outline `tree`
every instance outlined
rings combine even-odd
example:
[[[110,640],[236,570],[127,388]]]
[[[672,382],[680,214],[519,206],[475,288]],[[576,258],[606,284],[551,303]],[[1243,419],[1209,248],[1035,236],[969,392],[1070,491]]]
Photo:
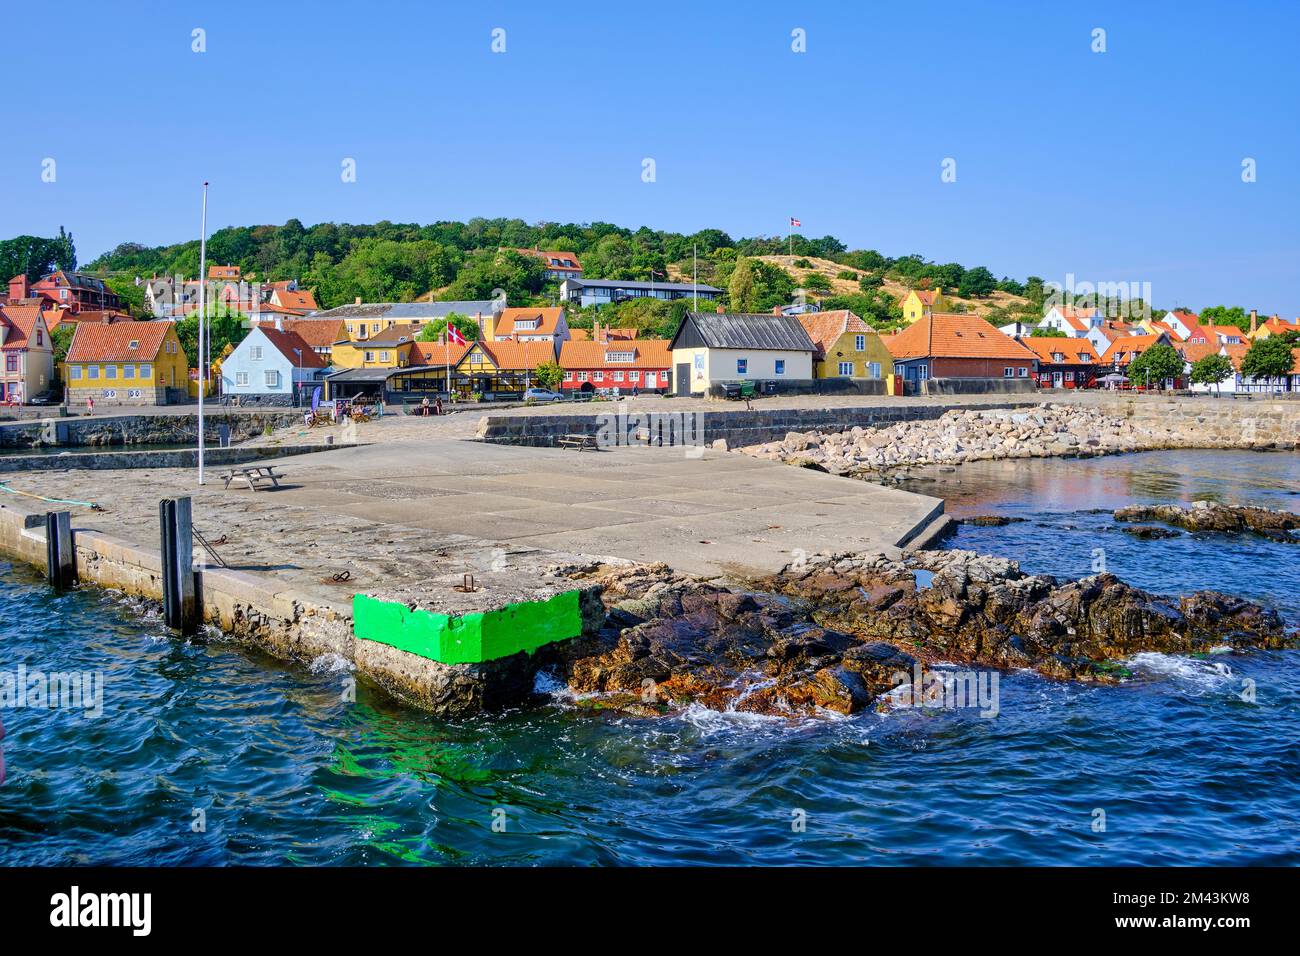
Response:
[[[0,241],[0,281],[6,282],[17,275],[25,275],[34,282],[56,269],[73,270],[76,266],[76,255],[71,236],[61,228],[57,238],[44,238],[26,235]]]
[[[104,280],[106,286],[119,297],[124,306],[124,310],[137,317],[143,317],[149,314],[145,306],[143,285],[137,286],[133,279],[111,277]]]
[[[989,270],[981,265],[964,272],[958,285],[958,294],[964,298],[989,296],[996,288],[997,281]]]
[[[61,384],[60,379],[60,373],[76,329],[76,323],[60,323],[50,334],[55,380],[52,384],[52,388],[57,391]]]
[[[222,353],[227,345],[238,345],[247,335],[249,330],[247,316],[230,311],[216,302],[208,307],[208,330],[210,337],[209,353],[214,359]],[[198,339],[198,314],[195,312],[175,322],[175,329],[183,350],[192,368],[199,365]]]
[[[1030,333],[1031,337],[1048,337],[1055,338],[1057,337],[1064,338],[1068,336],[1062,330],[1050,327],[1035,326]]]
[[[1203,325],[1227,325],[1234,326],[1244,331],[1248,331],[1250,327],[1250,320],[1247,311],[1238,305],[1230,307],[1222,305],[1203,308],[1200,314],[1200,320]]]
[[[730,308],[735,312],[747,312],[752,311],[755,292],[755,280],[753,260],[748,258],[742,258],[736,264],[731,274],[729,288]]]
[[[1214,353],[1202,357],[1192,365],[1190,376],[1191,383],[1196,384],[1214,385],[1217,393],[1220,384],[1234,374],[1234,369],[1228,357],[1218,353]]]
[[[1130,363],[1128,370],[1128,376],[1131,383],[1135,384],[1163,386],[1165,382],[1175,379],[1183,373],[1184,361],[1175,349],[1169,345],[1157,344],[1146,350]]]
[[[1242,360],[1241,367],[1241,375],[1256,379],[1280,378],[1291,373],[1297,362],[1290,343],[1282,336],[1270,336],[1253,343]]]
[[[425,325],[416,337],[421,341],[437,341],[444,332],[449,324],[457,330],[469,341],[474,341],[479,337],[480,331],[478,323],[474,318],[452,311],[444,317],[435,320]]]
[[[533,376],[539,387],[554,391],[558,389],[564,377],[564,368],[554,361],[540,363],[533,371]]]

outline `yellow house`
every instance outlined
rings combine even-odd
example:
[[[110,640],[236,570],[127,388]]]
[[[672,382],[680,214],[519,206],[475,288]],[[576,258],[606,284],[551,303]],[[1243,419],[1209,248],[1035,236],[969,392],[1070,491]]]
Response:
[[[1300,320],[1294,321],[1284,321],[1276,314],[1261,323],[1256,322],[1255,327],[1246,336],[1253,340],[1261,340],[1277,334],[1300,331]],[[1251,319],[1255,319],[1254,313]]]
[[[70,404],[83,403],[91,397],[97,404],[158,405],[187,401],[189,394],[189,366],[172,321],[83,322],[78,324],[62,368]]]
[[[892,372],[893,360],[879,334],[853,312],[846,310],[802,313],[796,317],[807,332],[815,347],[813,358],[815,378],[847,377],[880,379]]]
[[[370,368],[401,368],[411,364],[411,353],[417,332],[412,326],[403,324],[393,326],[365,339],[342,339],[332,344],[330,352],[330,363],[336,367],[347,369]]]
[[[932,290],[910,290],[901,300],[901,304],[904,321],[909,324],[916,322],[926,314],[936,311],[943,311],[948,308],[948,303],[942,296],[941,288],[937,287]]]

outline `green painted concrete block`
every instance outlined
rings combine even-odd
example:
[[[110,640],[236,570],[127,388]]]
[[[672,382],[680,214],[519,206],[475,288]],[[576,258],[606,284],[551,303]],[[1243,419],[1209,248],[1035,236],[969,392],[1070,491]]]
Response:
[[[578,636],[582,627],[578,590],[559,593],[548,600],[513,603],[493,611],[452,616],[419,609],[412,610],[400,603],[384,601],[361,594],[354,595],[353,619],[355,637],[384,643],[410,653],[447,664],[477,663],[509,656],[522,651],[530,654],[546,644]]]

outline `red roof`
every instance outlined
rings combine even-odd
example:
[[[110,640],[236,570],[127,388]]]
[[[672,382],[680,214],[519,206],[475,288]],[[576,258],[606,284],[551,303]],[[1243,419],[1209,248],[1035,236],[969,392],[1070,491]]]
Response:
[[[542,363],[555,361],[556,357],[552,342],[546,341],[517,342],[512,341],[480,342],[481,347],[492,359],[497,368],[510,370],[533,369]]]
[[[41,306],[34,304],[0,306],[0,318],[7,329],[3,346],[4,350],[15,350],[27,348],[35,330],[43,322]],[[49,344],[47,334],[45,342]]]
[[[164,340],[173,326],[169,321],[116,322],[114,323],[78,323],[66,360],[71,363],[104,362],[153,361],[161,352]]]
[[[493,337],[508,336],[514,334],[534,336],[553,335],[556,331],[560,318],[564,312],[563,307],[538,308],[534,307],[509,307],[503,309],[494,327]],[[517,322],[535,320],[539,324],[534,328],[516,328]]]
[[[313,348],[328,347],[346,335],[343,319],[322,319],[302,318],[282,321],[282,328],[286,331],[291,331],[297,334]]]
[[[1103,356],[1103,361],[1112,364],[1127,365],[1138,354],[1157,344],[1168,344],[1168,336],[1163,333],[1138,335],[1126,335],[1115,338]]]
[[[261,325],[257,327],[274,347],[295,366],[303,368],[324,368],[327,364],[300,335],[292,331]]]
[[[671,369],[670,339],[640,339],[634,341],[630,340],[602,342],[588,341],[566,341],[562,346],[558,364],[567,369],[601,369],[606,368]],[[610,360],[610,353],[626,355],[632,353],[631,360]]]
[[[895,359],[931,357],[950,358],[988,358],[1025,360],[1037,358],[1036,354],[983,319],[971,314],[943,313],[930,313],[898,333],[886,344]]]
[[[1096,365],[1100,360],[1095,347],[1089,339],[1085,338],[1034,336],[1019,339],[1020,343],[1034,352],[1042,363],[1057,365]],[[1061,359],[1055,358],[1059,354]]]
[[[462,344],[449,343],[444,341],[426,341],[418,340],[413,343],[410,360],[413,365],[457,365],[464,357],[473,345],[473,341],[467,341]]]
[[[794,316],[804,328],[815,347],[815,357],[821,359],[840,337],[847,332],[859,334],[875,334],[873,329],[854,313],[848,310],[833,310],[821,312],[804,312]]]
[[[274,289],[273,297],[282,308],[307,312],[313,312],[319,309],[311,291],[303,290]]]

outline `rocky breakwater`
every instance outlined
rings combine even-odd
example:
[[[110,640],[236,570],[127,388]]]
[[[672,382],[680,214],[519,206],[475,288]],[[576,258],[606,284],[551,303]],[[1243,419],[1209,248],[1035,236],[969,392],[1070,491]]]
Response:
[[[857,427],[842,432],[792,432],[782,441],[750,446],[740,449],[750,455],[842,475],[871,474],[907,466],[950,465],[993,459],[1099,455],[1193,445],[1185,426],[1142,425],[1089,406],[1047,404],[1028,410],[953,410],[932,421],[904,421],[881,428]]]
[[[1204,500],[1194,502],[1191,508],[1173,504],[1153,505],[1131,505],[1117,510],[1112,514],[1116,521],[1125,522],[1153,521],[1175,526],[1193,532],[1231,534],[1252,534],[1283,543],[1300,544],[1300,516],[1291,512],[1257,507],[1227,505]]]
[[[895,688],[917,663],[969,663],[1000,669],[1028,667],[1055,678],[1113,682],[1125,676],[1122,660],[1138,652],[1198,653],[1220,644],[1235,650],[1294,646],[1276,614],[1253,603],[1212,591],[1170,600],[1139,590],[1105,574],[1070,582],[1022,573],[1015,562],[962,551],[921,553],[902,563],[879,555],[838,555],[790,566],[741,592],[678,574],[661,565],[573,570],[570,576],[600,587],[607,615],[603,629],[555,648],[550,665],[588,707],[647,715],[670,713],[695,703],[714,709],[792,716],[828,711],[849,714],[865,709]]]

